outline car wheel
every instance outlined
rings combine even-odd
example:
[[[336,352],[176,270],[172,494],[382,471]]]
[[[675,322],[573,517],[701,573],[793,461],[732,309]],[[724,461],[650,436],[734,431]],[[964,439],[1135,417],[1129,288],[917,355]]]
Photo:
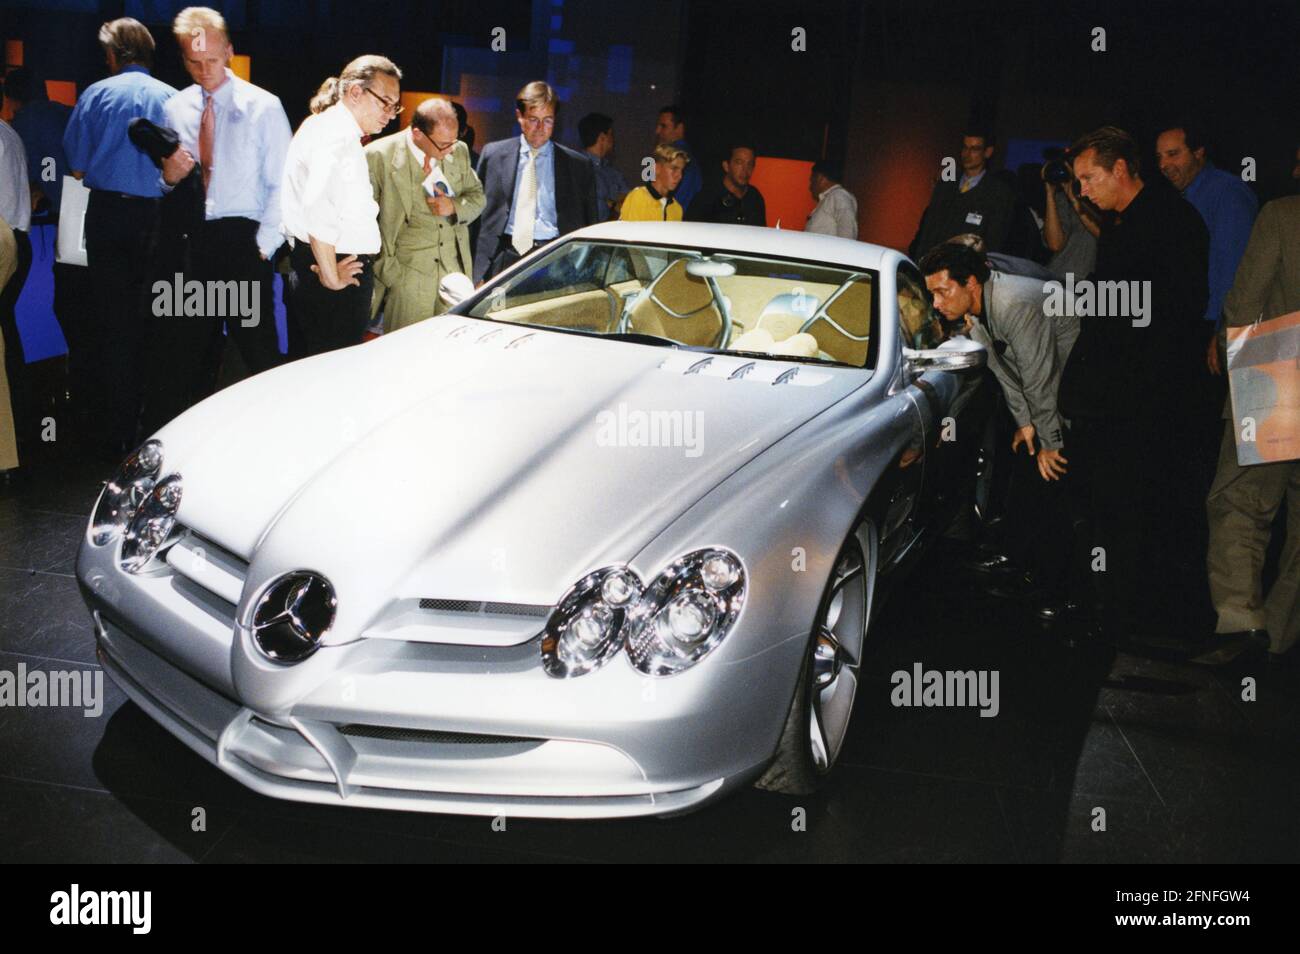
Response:
[[[809,794],[817,789],[833,768],[847,733],[858,681],[858,673],[868,626],[877,560],[877,537],[874,524],[866,521],[848,537],[834,565],[802,662],[794,696],[773,761],[755,784],[760,788],[787,794]]]

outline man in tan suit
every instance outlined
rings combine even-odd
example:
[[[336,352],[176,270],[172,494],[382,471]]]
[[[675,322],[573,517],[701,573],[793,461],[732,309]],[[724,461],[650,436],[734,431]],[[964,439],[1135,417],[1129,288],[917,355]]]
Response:
[[[1217,645],[1199,660],[1220,665],[1267,638],[1271,654],[1290,651],[1300,637],[1300,460],[1244,466],[1238,465],[1235,442],[1236,421],[1230,421],[1225,430],[1216,475],[1207,500],[1210,535],[1207,560],[1212,600],[1218,614]],[[1300,195],[1268,202],[1260,212],[1223,307],[1227,325],[1242,326],[1300,311]],[[1266,600],[1262,596],[1261,572],[1274,518],[1284,496],[1287,501],[1287,535],[1276,580]],[[1209,363],[1215,373],[1226,364],[1220,351]],[[1224,417],[1232,414],[1230,401]]]
[[[433,97],[419,104],[408,128],[370,143],[365,150],[375,199],[378,204],[382,249],[374,265],[375,287],[371,318],[383,308],[385,332],[396,330],[447,310],[438,295],[439,281],[451,272],[473,274],[468,227],[482,212],[485,200],[482,186],[470,163],[468,146],[456,139],[458,125],[455,111],[449,100]]]

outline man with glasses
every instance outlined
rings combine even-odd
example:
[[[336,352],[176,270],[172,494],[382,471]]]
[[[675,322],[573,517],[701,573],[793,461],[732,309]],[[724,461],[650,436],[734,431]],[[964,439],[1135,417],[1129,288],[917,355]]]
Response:
[[[497,274],[531,251],[568,232],[599,221],[594,174],[589,160],[582,154],[552,141],[558,98],[553,88],[543,81],[532,81],[521,89],[516,100],[516,117],[521,129],[521,136],[486,144],[476,172],[483,185],[486,201],[474,256],[474,280],[480,282]]]
[[[372,190],[362,137],[379,133],[403,110],[399,104],[401,71],[389,59],[374,54],[361,56],[347,65],[339,77],[327,80],[317,95],[327,106],[302,122],[289,147],[285,163],[281,200],[284,233],[291,245],[289,286],[296,321],[304,342],[302,353],[311,355],[359,343],[370,318],[373,288],[373,261],[383,245],[378,224],[379,209]]]
[[[994,141],[990,132],[974,131],[963,136],[960,156],[961,178],[956,181],[938,181],[909,249],[912,258],[917,259],[937,245],[958,234],[972,233],[981,236],[988,252],[1006,252],[1017,210],[1015,191],[988,168],[994,151]]]
[[[365,149],[375,199],[378,204],[382,250],[374,265],[375,283],[372,312],[376,314],[382,306],[386,333],[447,310],[437,291],[443,276],[453,273],[471,274],[473,264],[469,238],[469,224],[480,216],[484,203],[483,189],[470,164],[467,144],[457,140],[458,118],[451,101],[433,96],[418,104],[408,128],[370,143]]]

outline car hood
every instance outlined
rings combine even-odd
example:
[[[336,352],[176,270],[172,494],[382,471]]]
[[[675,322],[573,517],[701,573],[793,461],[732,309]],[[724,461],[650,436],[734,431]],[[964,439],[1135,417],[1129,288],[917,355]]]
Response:
[[[303,567],[323,572],[342,591],[349,588],[401,597],[552,603],[584,572],[608,562],[625,561],[711,488],[802,423],[867,380],[867,371],[718,356],[447,315],[348,349],[288,364],[227,389],[186,412],[161,431],[167,472],[181,473],[184,484],[179,521],[252,563],[254,578]]]

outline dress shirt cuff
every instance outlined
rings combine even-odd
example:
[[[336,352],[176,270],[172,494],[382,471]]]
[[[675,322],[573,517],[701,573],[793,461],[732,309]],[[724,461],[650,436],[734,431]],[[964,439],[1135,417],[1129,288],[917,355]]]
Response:
[[[256,239],[259,251],[269,260],[286,238],[277,226],[262,223],[259,227]]]

